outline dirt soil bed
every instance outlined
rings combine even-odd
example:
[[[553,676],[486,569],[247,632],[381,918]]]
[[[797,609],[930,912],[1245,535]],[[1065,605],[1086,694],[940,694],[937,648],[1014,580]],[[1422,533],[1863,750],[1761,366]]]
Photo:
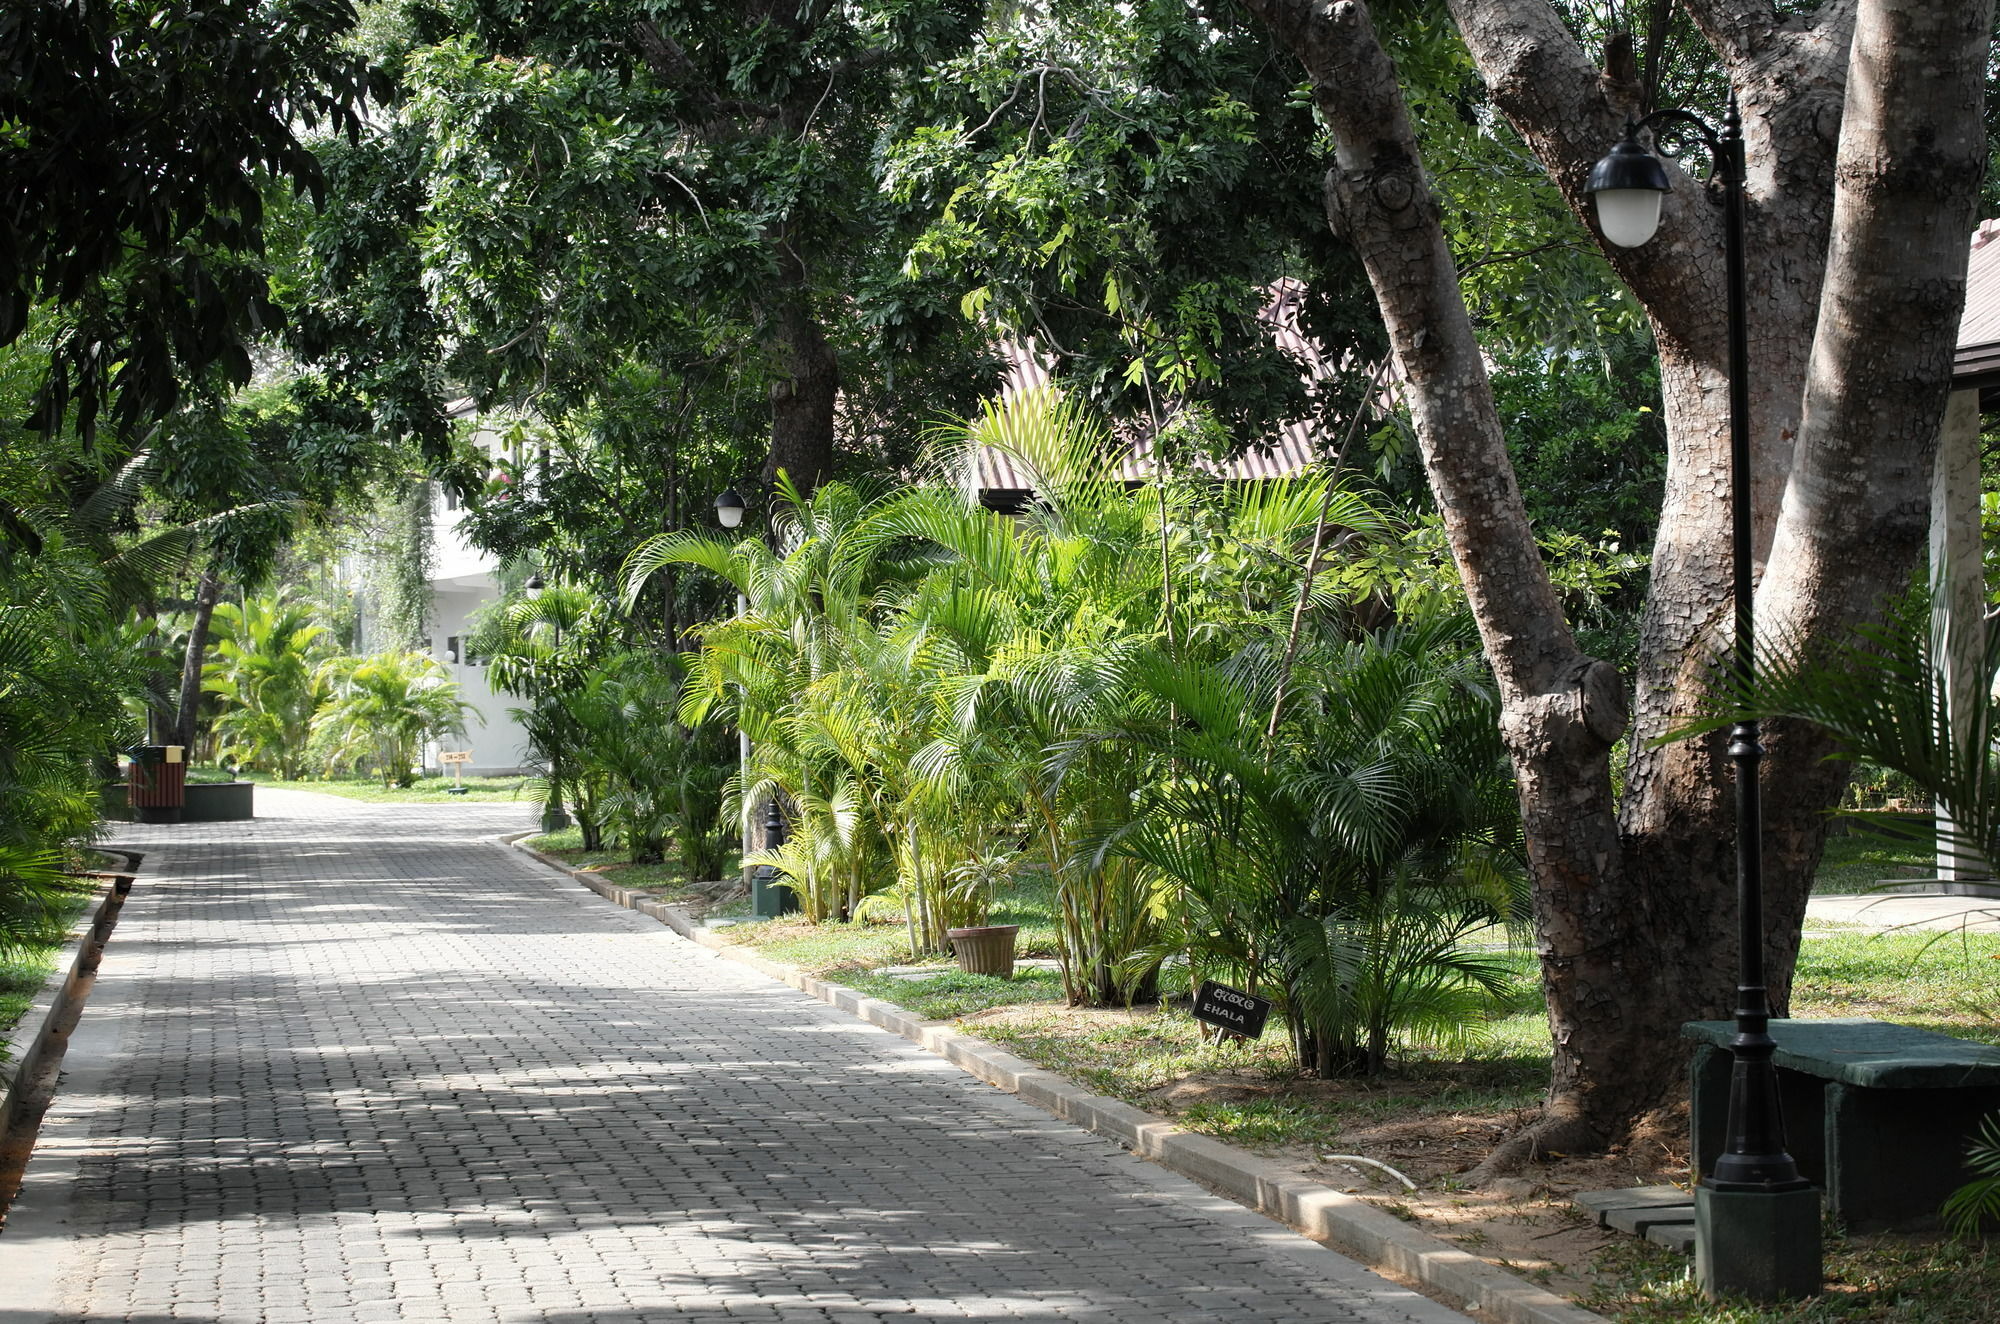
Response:
[[[1570,1204],[1577,1192],[1686,1182],[1685,1126],[1622,1152],[1587,1159],[1552,1154],[1517,1175],[1474,1189],[1467,1176],[1500,1139],[1523,1123],[1523,1110],[1438,1107],[1437,1099],[1464,1093],[1480,1079],[1477,1063],[1457,1078],[1449,1068],[1429,1063],[1422,1077],[1365,1081],[1273,1077],[1253,1067],[1191,1073],[1127,1099],[1144,1109],[1248,1148],[1338,1190],[1356,1195],[1502,1268],[1577,1300],[1617,1291],[1617,1266],[1605,1264],[1606,1252],[1629,1248],[1636,1239],[1598,1227]],[[1267,1143],[1206,1124],[1201,1120],[1245,1105],[1266,1110],[1273,1105],[1343,1118],[1323,1143]],[[1052,1031],[1046,1007],[1003,1007],[960,1018],[966,1032],[1006,1038],[1009,1027],[1032,1027],[1039,1035],[1073,1032],[1077,1037],[1156,1014],[1151,1011],[1065,1009],[1063,1030]],[[1347,1161],[1351,1155],[1391,1167],[1417,1184],[1414,1192],[1375,1166]],[[1369,1119],[1397,1103],[1399,1116]]]

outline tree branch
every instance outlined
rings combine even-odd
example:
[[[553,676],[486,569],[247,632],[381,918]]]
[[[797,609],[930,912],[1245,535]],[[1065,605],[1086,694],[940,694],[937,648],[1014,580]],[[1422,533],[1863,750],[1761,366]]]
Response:
[[[1365,5],[1353,0],[1245,0],[1300,58],[1312,79],[1315,101],[1336,143],[1337,163],[1326,182],[1330,220],[1362,257],[1384,318],[1434,490],[1503,695],[1511,706],[1561,691],[1572,673],[1591,662],[1577,648],[1550,583],[1515,480],[1479,348],[1393,65],[1377,42]]]
[[[1448,0],[1495,104],[1526,140],[1550,176],[1574,207],[1590,170],[1637,112],[1636,86],[1600,74],[1545,0]]]
[[[1718,51],[1732,70],[1758,57],[1779,24],[1769,0],[1682,0],[1683,6],[1703,34]]]
[[[1966,236],[1972,231],[1987,150],[1980,106],[1990,40],[1992,0],[1928,7],[1901,0],[1864,0],[1852,44],[1853,62],[1836,173],[1839,180],[1827,276],[1808,377],[1797,467],[1790,479],[1760,600],[1773,600],[1764,628],[1833,637],[1899,585],[1893,576],[1921,546],[1928,523],[1931,456],[1947,395],[1964,292]],[[1856,544],[1882,549],[1878,555],[1853,556]]]
[[[731,121],[776,122],[780,116],[779,108],[741,99],[721,97],[680,46],[648,18],[634,21],[632,32],[640,55],[657,80],[664,86],[681,92],[696,106],[702,121],[711,131]]]

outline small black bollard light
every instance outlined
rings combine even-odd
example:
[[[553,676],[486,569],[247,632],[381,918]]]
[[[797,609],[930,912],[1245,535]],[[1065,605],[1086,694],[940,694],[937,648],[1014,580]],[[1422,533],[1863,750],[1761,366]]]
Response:
[[[799,900],[795,891],[779,881],[780,873],[775,866],[766,863],[757,869],[752,880],[752,913],[758,919],[773,919],[799,910]],[[777,799],[774,795],[767,803],[763,846],[765,850],[776,850],[784,844],[786,837],[784,819]]]

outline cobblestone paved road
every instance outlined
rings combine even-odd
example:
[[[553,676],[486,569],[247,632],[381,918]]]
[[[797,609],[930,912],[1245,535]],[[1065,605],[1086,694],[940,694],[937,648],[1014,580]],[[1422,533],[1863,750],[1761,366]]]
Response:
[[[133,830],[125,840],[150,852],[73,1054],[74,1071],[0,1251],[0,1320],[342,1324],[346,1320],[853,1324],[884,1320],[1319,1321],[1464,1324],[1449,1312],[957,1071],[928,1053],[709,953],[482,838],[525,825],[524,806],[378,807],[261,791],[258,822]]]

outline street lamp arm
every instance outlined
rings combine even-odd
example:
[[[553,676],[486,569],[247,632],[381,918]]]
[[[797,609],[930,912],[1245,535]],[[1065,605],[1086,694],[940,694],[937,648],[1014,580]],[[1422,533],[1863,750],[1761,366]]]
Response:
[[[1681,154],[1673,145],[1672,136],[1676,130],[1688,130],[1708,149],[1719,181],[1738,188],[1745,183],[1746,175],[1742,143],[1740,114],[1733,92],[1720,130],[1693,112],[1677,108],[1659,108],[1636,121],[1627,122],[1626,140],[1635,142],[1641,132],[1653,131],[1658,155],[1676,161]]]
[[[1637,120],[1628,122],[1626,136],[1636,138],[1638,134],[1649,130],[1654,131],[1657,142],[1661,137],[1660,129],[1669,126],[1678,126],[1692,130],[1712,153],[1721,154],[1721,134],[1705,120],[1692,112],[1677,108],[1659,108]],[[1658,149],[1663,156],[1673,157],[1678,154],[1662,142]]]

